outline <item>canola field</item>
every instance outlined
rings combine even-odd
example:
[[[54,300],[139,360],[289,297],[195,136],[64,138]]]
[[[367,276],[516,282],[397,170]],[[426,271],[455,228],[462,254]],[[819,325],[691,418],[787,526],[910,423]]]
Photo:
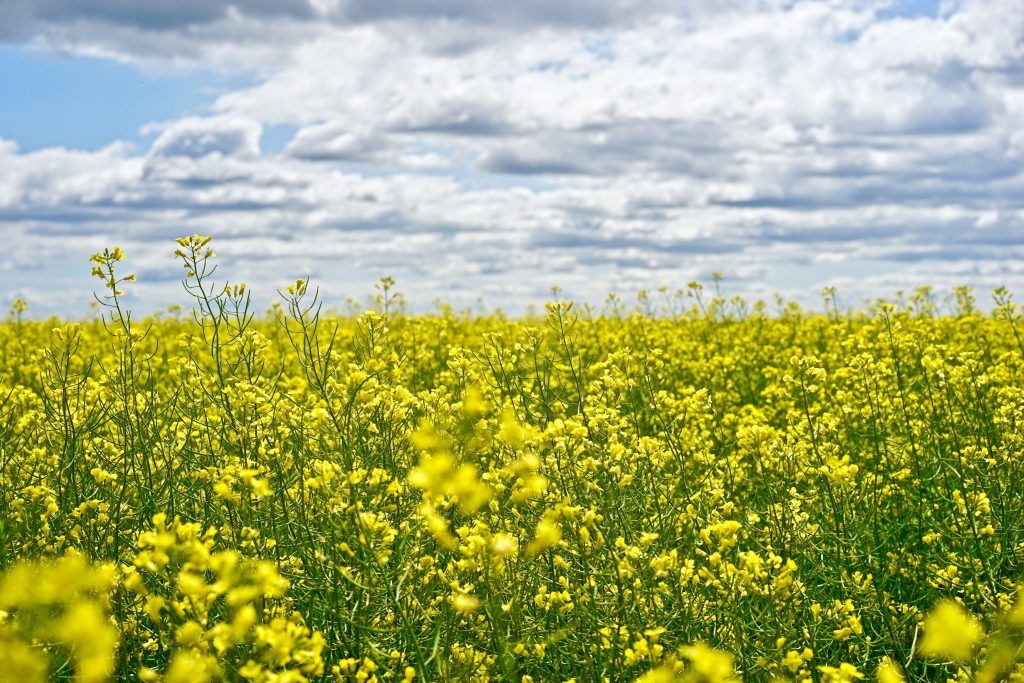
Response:
[[[322,310],[313,283],[293,282],[268,312],[254,311],[244,285],[225,285],[208,238],[193,236],[176,245],[184,285],[182,310],[144,318],[130,315],[123,292],[132,286],[131,262],[118,248],[92,257],[101,309],[82,323],[31,320],[18,300],[0,333],[0,681],[165,682],[440,681],[626,682],[1021,680],[1024,614],[1017,583],[1024,575],[1024,319],[1004,290],[982,312],[966,287],[939,309],[927,291],[858,312],[843,312],[827,292],[824,313],[724,298],[713,288],[642,294],[634,306],[612,299],[599,310],[553,301],[538,315],[517,318],[460,312],[406,313],[390,279],[382,279],[374,309],[351,317]]]

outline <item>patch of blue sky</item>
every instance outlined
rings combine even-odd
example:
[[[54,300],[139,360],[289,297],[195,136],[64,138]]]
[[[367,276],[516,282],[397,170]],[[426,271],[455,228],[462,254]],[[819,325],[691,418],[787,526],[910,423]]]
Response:
[[[16,141],[20,150],[27,151],[56,146],[88,150],[98,149],[116,140],[140,143],[145,141],[139,130],[148,123],[175,118],[190,113],[206,113],[219,94],[248,83],[251,77],[241,74],[224,74],[201,70],[150,69],[106,59],[83,57],[67,57],[21,47],[0,46],[0,137]]]
[[[297,125],[283,123],[281,124],[272,124],[263,126],[260,141],[260,149],[263,154],[277,154],[283,151],[287,145],[293,138],[298,129]]]
[[[876,18],[884,20],[899,18],[914,18],[925,17],[934,18],[940,16],[941,0],[894,0],[889,5],[876,12]]]

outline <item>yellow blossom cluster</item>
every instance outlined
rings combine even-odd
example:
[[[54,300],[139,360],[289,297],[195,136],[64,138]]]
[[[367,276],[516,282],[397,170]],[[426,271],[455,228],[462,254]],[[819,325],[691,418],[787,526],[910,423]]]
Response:
[[[392,278],[382,278],[372,299],[345,312],[327,310],[314,282],[302,278],[282,286],[269,310],[257,312],[250,287],[221,280],[211,238],[194,234],[168,246],[181,266],[185,303],[146,317],[131,314],[125,296],[137,279],[120,271],[131,255],[112,247],[92,257],[93,274],[102,282],[94,315],[75,322],[33,319],[31,304],[17,298],[0,333],[0,680],[299,683],[473,681],[651,682],[1024,680],[1024,605],[1017,586],[1024,573],[1024,316],[1008,292],[998,290],[988,310],[961,287],[941,307],[927,289],[845,313],[831,305],[819,314],[789,302],[747,302],[694,283],[680,291],[642,292],[633,308],[614,296],[601,308],[558,301],[518,318],[439,307],[430,313],[410,313]]]

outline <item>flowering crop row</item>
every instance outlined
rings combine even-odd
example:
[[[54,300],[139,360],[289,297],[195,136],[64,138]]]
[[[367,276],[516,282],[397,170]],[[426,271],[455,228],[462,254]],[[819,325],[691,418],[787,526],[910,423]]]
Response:
[[[556,301],[540,316],[406,314],[389,278],[382,281],[376,308],[354,317],[324,313],[314,287],[297,280],[265,315],[255,315],[246,286],[217,282],[210,239],[193,235],[177,242],[192,313],[135,318],[125,306],[124,252],[115,248],[93,256],[102,315],[80,323],[28,320],[17,301],[0,337],[0,680],[161,681],[709,681],[1000,680],[1022,675],[1017,660],[1024,643],[1024,607],[1015,584],[1024,573],[1024,320],[1007,292],[997,291],[994,313],[979,313],[968,290],[958,290],[955,310],[939,315],[922,292],[905,304],[880,303],[866,312],[811,314],[789,304],[774,312],[694,286],[656,312],[646,295],[637,311],[616,304],[601,314]]]

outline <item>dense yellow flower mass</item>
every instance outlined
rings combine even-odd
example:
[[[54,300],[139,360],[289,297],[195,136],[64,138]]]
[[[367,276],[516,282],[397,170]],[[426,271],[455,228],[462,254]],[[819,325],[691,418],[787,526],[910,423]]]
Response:
[[[131,315],[124,297],[137,278],[120,272],[131,256],[114,247],[92,257],[100,311],[80,322],[30,320],[26,301],[15,300],[0,338],[0,681],[288,682],[319,681],[810,681],[1023,680],[1024,604],[1016,589],[1024,569],[1024,319],[1007,292],[996,291],[994,312],[981,313],[968,289],[960,289],[941,313],[928,290],[858,312],[841,312],[828,292],[825,314],[722,297],[695,284],[680,292],[642,293],[634,310],[613,297],[602,310],[557,301],[520,319],[455,311],[410,315],[388,277],[368,311],[349,315],[323,310],[314,284],[301,279],[280,289],[280,301],[262,315],[253,311],[248,288],[219,280],[210,238],[192,235],[174,245],[190,304],[145,319]]]

